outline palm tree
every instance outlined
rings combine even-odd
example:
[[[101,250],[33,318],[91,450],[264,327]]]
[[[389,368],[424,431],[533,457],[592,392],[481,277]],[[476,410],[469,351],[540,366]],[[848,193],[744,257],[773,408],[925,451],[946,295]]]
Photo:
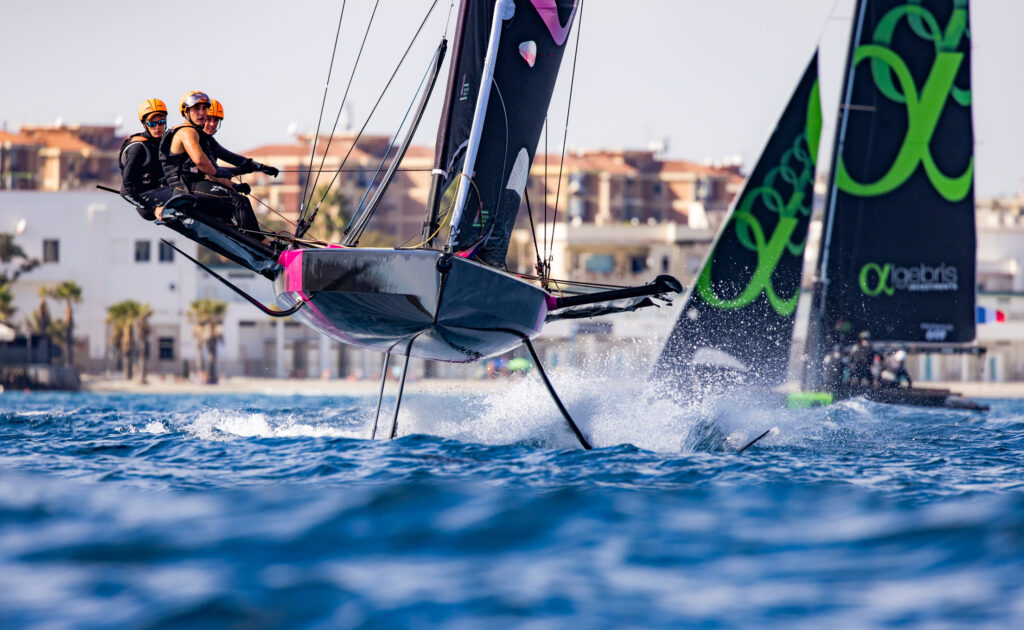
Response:
[[[47,291],[47,295],[54,299],[64,301],[65,305],[64,330],[64,349],[65,365],[69,367],[73,365],[74,327],[72,305],[81,302],[82,288],[73,281],[64,281],[53,290]],[[40,288],[41,294],[44,289]]]
[[[135,314],[134,323],[135,331],[139,346],[139,353],[138,351],[140,379],[141,384],[147,384],[148,371],[147,366],[149,338],[152,331],[150,320],[153,314],[153,309],[147,304],[141,304],[138,310]]]
[[[207,383],[214,384],[218,381],[216,369],[217,344],[223,337],[223,322],[227,307],[227,302],[208,299],[201,299],[192,302],[190,307],[189,318],[194,324],[193,333],[196,339],[199,351],[200,369],[207,373]]]
[[[136,344],[135,325],[137,315],[143,306],[133,300],[126,300],[107,307],[108,315],[106,321],[111,327],[110,346],[115,348],[122,363],[125,379],[129,380],[133,379],[133,368],[134,352]]]
[[[326,230],[326,241],[331,242],[339,242],[344,235],[344,230],[347,226],[351,217],[349,210],[349,200],[337,187],[328,190],[326,186],[320,186],[314,195],[314,205],[322,198],[317,220],[321,228]]]
[[[13,301],[13,295],[10,289],[10,283],[0,283],[0,322],[8,322],[13,314],[15,310],[12,303]]]

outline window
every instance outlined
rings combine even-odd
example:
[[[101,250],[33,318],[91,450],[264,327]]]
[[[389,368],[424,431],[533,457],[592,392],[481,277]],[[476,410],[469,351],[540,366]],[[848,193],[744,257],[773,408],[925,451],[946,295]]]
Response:
[[[660,182],[652,184],[652,192],[654,196],[660,196],[662,193],[662,186]]]
[[[613,273],[615,265],[614,257],[610,255],[603,255],[593,254],[586,258],[584,263],[584,267],[587,272],[602,273]]]
[[[643,272],[647,269],[647,256],[635,255],[636,256],[631,256],[630,260],[631,272],[635,274]]]
[[[158,337],[158,356],[159,360],[175,360],[175,355],[174,349],[175,347],[175,341],[174,337]]]
[[[148,262],[150,259],[150,242],[147,240],[140,240],[135,242],[135,262]]]
[[[167,243],[160,241],[158,253],[159,262],[173,262],[175,253],[172,247]]]
[[[59,262],[59,240],[55,239],[43,239],[43,263],[55,263]]]

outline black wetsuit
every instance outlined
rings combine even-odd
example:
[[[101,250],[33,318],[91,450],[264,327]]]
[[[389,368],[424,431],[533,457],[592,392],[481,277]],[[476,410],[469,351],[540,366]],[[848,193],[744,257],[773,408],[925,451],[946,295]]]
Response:
[[[200,148],[212,160],[220,145],[215,143],[213,138],[196,125],[185,123],[168,131],[161,140],[159,151],[160,159],[167,184],[173,188],[175,194],[190,193],[198,199],[198,209],[207,214],[226,223],[234,222],[245,234],[258,239],[260,229],[251,205],[246,197],[227,187],[207,179],[186,152],[171,155],[170,150],[173,137],[177,132],[186,127],[193,127],[198,132]]]
[[[150,135],[148,131],[132,135],[126,139],[122,145],[119,160],[122,176],[121,196],[135,206],[138,213],[142,218],[151,221],[155,220],[154,211],[156,207],[164,205],[172,193],[170,187],[162,185],[163,173],[158,154],[160,140]]]
[[[209,136],[210,146],[210,153],[207,154],[216,167],[220,160],[232,165],[235,168],[227,169],[234,175],[242,175],[255,172],[256,168],[256,164],[250,159],[232,152],[226,149],[215,140],[213,136]]]

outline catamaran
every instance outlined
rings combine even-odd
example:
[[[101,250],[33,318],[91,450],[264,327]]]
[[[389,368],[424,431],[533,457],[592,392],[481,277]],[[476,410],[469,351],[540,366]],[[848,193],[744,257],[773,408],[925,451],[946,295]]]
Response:
[[[165,225],[273,281],[280,310],[263,305],[203,265],[205,269],[271,317],[290,316],[342,343],[374,349],[384,353],[380,392],[371,438],[376,436],[390,355],[405,357],[389,435],[395,437],[409,357],[462,363],[500,354],[525,344],[551,396],[583,448],[591,447],[557,396],[531,342],[548,320],[634,310],[668,300],[683,289],[675,277],[660,276],[645,286],[565,291],[566,283],[548,277],[549,262],[538,260],[536,277],[523,277],[503,269],[512,228],[521,204],[566,45],[579,10],[578,0],[461,0],[442,115],[437,138],[432,184],[421,241],[416,246],[384,249],[360,247],[358,242],[413,136],[441,67],[448,39],[438,45],[411,124],[378,188],[356,212],[341,243],[323,243],[304,238],[323,200],[302,208],[294,235],[277,238],[270,247],[230,227],[202,219],[189,211],[198,203],[187,195],[170,200],[164,213]],[[312,147],[311,166],[317,150],[318,130]]]
[[[862,331],[869,331],[878,350],[904,348],[920,351],[975,351],[975,240],[968,0],[857,0],[832,157],[803,368],[803,392],[790,397],[795,404],[861,395],[886,403],[980,407],[946,390],[842,386],[830,388],[823,377],[824,358],[833,348],[851,345]],[[724,224],[654,368],[654,380],[685,390],[741,383],[771,391],[787,380],[821,123],[817,99],[816,58],[806,72],[758,163]]]

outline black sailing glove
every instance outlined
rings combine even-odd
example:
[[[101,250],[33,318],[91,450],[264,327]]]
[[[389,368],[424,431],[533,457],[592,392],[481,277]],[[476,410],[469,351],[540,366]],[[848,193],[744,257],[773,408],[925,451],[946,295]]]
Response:
[[[235,191],[242,194],[251,194],[251,188],[248,183],[235,183],[234,186]]]
[[[258,166],[256,162],[251,158],[247,158],[245,161],[234,169],[233,169],[238,175],[242,175],[252,173],[258,170]]]
[[[255,169],[272,177],[278,177],[280,170],[274,167],[261,164],[257,164]]]

